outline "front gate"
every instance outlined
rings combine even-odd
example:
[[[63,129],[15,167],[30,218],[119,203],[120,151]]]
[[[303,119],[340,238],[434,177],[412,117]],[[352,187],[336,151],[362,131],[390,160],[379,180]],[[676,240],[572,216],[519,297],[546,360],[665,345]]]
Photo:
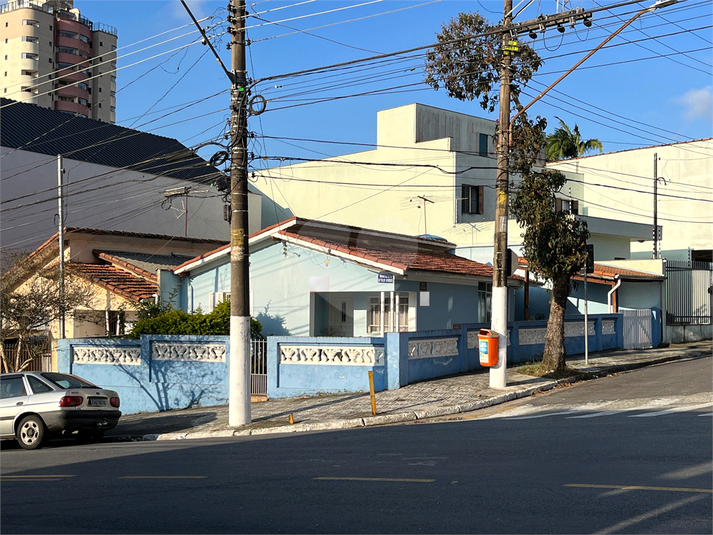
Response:
[[[625,310],[621,311],[623,315],[623,341],[624,349],[644,349],[653,347],[652,328],[652,311],[647,308],[642,310]]]
[[[267,396],[267,340],[251,340],[251,395],[256,396]]]

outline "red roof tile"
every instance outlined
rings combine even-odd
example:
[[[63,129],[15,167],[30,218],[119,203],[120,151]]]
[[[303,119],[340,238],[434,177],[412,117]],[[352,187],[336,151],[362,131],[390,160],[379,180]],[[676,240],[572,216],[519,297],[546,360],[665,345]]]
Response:
[[[333,240],[321,239],[314,237],[306,237],[290,230],[283,230],[279,234],[283,236],[309,243],[358,258],[404,270],[432,271],[444,273],[492,277],[492,267],[485,264],[462,258],[448,252],[419,247],[416,243],[413,248],[397,247],[391,248],[387,246],[381,247],[360,244],[346,245]]]
[[[110,265],[98,264],[86,264],[72,263],[68,265],[68,271],[112,292],[125,298],[137,302],[141,299],[151,298],[158,291],[158,285],[136,276],[126,271]]]

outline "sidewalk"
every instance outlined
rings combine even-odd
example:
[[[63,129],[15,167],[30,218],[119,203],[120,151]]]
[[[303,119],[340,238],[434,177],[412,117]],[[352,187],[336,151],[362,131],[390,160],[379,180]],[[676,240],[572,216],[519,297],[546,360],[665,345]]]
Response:
[[[228,406],[202,407],[156,413],[145,413],[122,416],[117,427],[106,435],[107,440],[118,441],[161,440],[238,436],[353,428],[409,421],[476,410],[551,389],[560,384],[593,378],[610,373],[684,359],[710,357],[713,353],[711,340],[673,345],[668,348],[643,350],[619,350],[590,354],[588,367],[582,355],[567,358],[567,365],[580,371],[581,375],[557,381],[523,375],[512,368],[507,370],[507,387],[503,389],[489,388],[489,372],[483,370],[416,383],[396,390],[383,391],[376,394],[377,415],[372,417],[369,393],[359,393],[270,400],[251,404],[251,424],[234,428],[228,427]],[[295,423],[289,424],[290,413]]]

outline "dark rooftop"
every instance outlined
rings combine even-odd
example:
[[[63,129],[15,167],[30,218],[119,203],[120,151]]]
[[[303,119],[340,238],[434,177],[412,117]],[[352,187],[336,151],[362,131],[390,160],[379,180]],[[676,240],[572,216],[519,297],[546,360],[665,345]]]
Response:
[[[207,184],[215,183],[226,176],[189,150],[181,143],[174,139],[143,132],[91,119],[0,97],[0,145],[7,148],[16,149],[55,156],[59,154],[66,158],[102,165]]]

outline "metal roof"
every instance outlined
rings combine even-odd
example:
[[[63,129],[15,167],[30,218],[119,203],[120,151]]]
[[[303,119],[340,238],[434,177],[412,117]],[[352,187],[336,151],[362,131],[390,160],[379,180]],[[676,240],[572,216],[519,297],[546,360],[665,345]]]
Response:
[[[59,154],[70,159],[206,184],[214,183],[225,178],[225,174],[210,165],[175,139],[156,135],[46,108],[33,104],[23,103],[0,97],[0,145],[7,148],[16,149],[55,156]]]

